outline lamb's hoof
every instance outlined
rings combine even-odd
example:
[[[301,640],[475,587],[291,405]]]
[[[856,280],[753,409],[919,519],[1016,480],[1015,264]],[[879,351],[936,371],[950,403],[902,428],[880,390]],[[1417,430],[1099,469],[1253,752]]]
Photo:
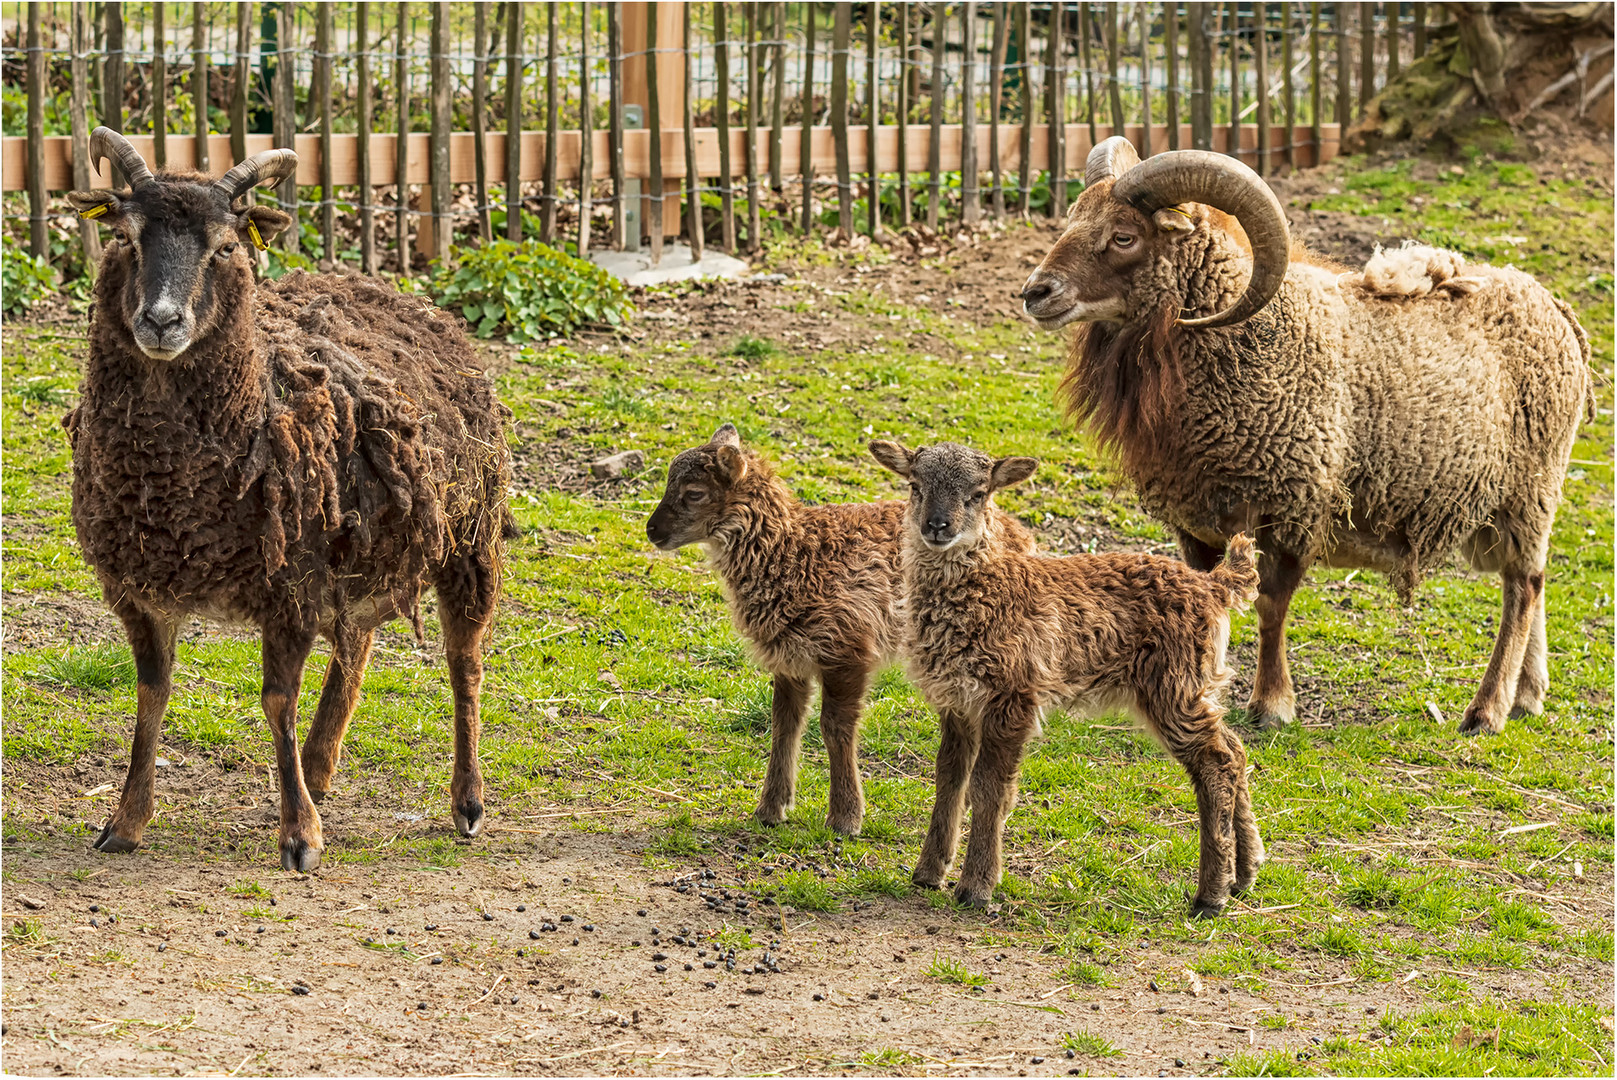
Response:
[[[316,789],[312,787],[306,787],[309,796],[311,801],[316,804],[320,804],[328,793],[327,790],[320,789]]]
[[[1295,706],[1290,703],[1273,703],[1267,704],[1250,701],[1247,707],[1249,718],[1256,727],[1262,730],[1281,730],[1295,723]]]
[[[1482,710],[1473,706],[1468,708],[1458,728],[1459,735],[1470,737],[1485,734],[1496,734],[1502,732],[1505,726],[1505,720],[1489,718]]]
[[[132,852],[140,846],[140,840],[125,837],[114,830],[110,823],[104,827],[93,843],[93,848],[104,853],[119,854]]]
[[[827,827],[834,832],[846,836],[857,836],[862,826],[862,814],[857,815],[828,815],[826,822]]]
[[[1542,702],[1525,704],[1521,703],[1514,704],[1506,720],[1517,720],[1525,718],[1543,716]]]
[[[282,841],[280,852],[282,869],[300,873],[307,873],[319,867],[321,861],[322,849],[300,839]]]
[[[784,823],[787,819],[791,809],[791,804],[781,806],[769,806],[761,805],[756,808],[752,816],[757,823],[766,827],[774,827]]]
[[[1220,902],[1216,904],[1200,898],[1192,901],[1190,912],[1192,918],[1199,920],[1205,920],[1219,917],[1223,911],[1224,903]]]
[[[484,822],[484,810],[480,801],[475,801],[454,810],[454,818],[456,829],[459,835],[465,838],[475,837],[479,832]]]
[[[955,888],[954,897],[956,904],[962,907],[973,909],[985,909],[990,902],[992,890],[968,886],[963,882]]]
[[[918,869],[912,876],[912,883],[919,888],[931,891],[940,890],[943,878],[942,874],[933,875],[928,873],[924,873]]]
[[[1246,895],[1255,883],[1256,874],[1254,873],[1251,878],[1244,879],[1237,877],[1230,887],[1230,895],[1233,897],[1238,897]]]

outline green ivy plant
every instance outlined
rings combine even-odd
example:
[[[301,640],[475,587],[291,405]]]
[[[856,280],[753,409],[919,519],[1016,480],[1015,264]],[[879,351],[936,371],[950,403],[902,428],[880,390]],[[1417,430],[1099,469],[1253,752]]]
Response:
[[[7,244],[3,259],[0,263],[0,307],[6,315],[21,314],[57,292],[56,274],[46,258],[36,258],[13,249]]]
[[[519,244],[504,240],[457,250],[453,269],[435,262],[428,290],[442,307],[460,312],[480,339],[504,332],[514,343],[566,335],[585,325],[620,325],[633,313],[624,284],[596,265],[532,240]]]

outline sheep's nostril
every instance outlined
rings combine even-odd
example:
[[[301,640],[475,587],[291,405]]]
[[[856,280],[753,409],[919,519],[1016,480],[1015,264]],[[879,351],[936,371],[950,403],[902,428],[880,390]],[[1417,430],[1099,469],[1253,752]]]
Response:
[[[941,533],[949,531],[950,527],[950,520],[946,518],[933,518],[928,520],[927,525],[928,529],[934,532]]]
[[[1021,297],[1025,304],[1037,304],[1049,298],[1056,290],[1054,283],[1047,279],[1042,280],[1030,279],[1021,292]]]

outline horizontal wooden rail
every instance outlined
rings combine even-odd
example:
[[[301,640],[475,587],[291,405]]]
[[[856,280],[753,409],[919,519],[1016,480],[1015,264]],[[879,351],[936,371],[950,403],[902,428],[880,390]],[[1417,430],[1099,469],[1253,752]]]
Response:
[[[1270,146],[1296,145],[1299,168],[1323,163],[1337,156],[1340,143],[1339,124],[1324,124],[1317,155],[1309,125],[1297,125],[1288,140],[1284,126],[1271,127]],[[72,139],[66,135],[44,138],[44,188],[52,192],[72,187]],[[0,158],[0,191],[25,190],[29,169],[27,137],[5,137]],[[357,135],[334,134],[332,140],[332,182],[352,186],[358,183]],[[377,133],[370,136],[371,184],[395,184],[396,134]],[[453,183],[476,180],[474,134],[453,133],[450,145],[450,172]],[[626,177],[650,179],[649,131],[623,132]],[[320,135],[297,135],[298,184],[316,186],[321,180]],[[835,174],[836,154],[832,127],[813,127],[810,136],[814,173],[822,179]],[[525,181],[543,178],[545,133],[525,132],[521,135],[520,178]],[[1067,175],[1080,174],[1091,145],[1087,123],[1065,126],[1065,163]],[[682,130],[665,130],[662,135],[662,177],[675,180],[687,174]],[[721,171],[717,130],[696,129],[697,175],[714,178]],[[558,132],[558,177],[572,181],[579,176],[581,139],[579,131]],[[407,182],[429,183],[429,134],[412,132],[409,137]],[[999,125],[999,159],[1006,174],[1014,174],[1020,166],[1020,124]],[[897,125],[877,128],[877,172],[896,172],[899,166]],[[927,171],[929,126],[909,125],[906,167],[912,172]],[[780,142],[783,176],[802,176],[800,128],[785,128]],[[958,124],[942,126],[941,170],[959,171],[963,130]],[[167,141],[168,169],[195,168],[195,139],[176,136]],[[209,172],[220,176],[233,164],[228,134],[209,135]],[[848,128],[851,172],[869,172],[864,127]],[[1047,125],[1033,126],[1029,163],[1034,171],[1048,168]],[[746,158],[746,130],[730,130],[732,170],[737,177]],[[1241,158],[1255,163],[1259,131],[1254,123],[1241,128]],[[485,160],[504,161],[506,134],[485,134]],[[609,132],[593,132],[595,162],[610,161]],[[129,140],[150,164],[154,160],[152,135],[130,135]],[[247,154],[272,148],[271,135],[247,135]],[[1229,127],[1220,125],[1213,133],[1213,149],[1222,152],[1228,147]],[[1167,147],[1167,125],[1152,125],[1151,146]],[[770,132],[762,129],[756,135],[758,154],[768,156]],[[90,163],[94,187],[108,185],[98,162]],[[1136,145],[1142,144],[1142,126],[1129,124],[1124,131]],[[1190,124],[1180,125],[1180,146],[1192,145]],[[986,145],[978,150],[977,161],[990,160]],[[976,138],[987,141],[981,127]],[[595,179],[607,179],[603,168]]]

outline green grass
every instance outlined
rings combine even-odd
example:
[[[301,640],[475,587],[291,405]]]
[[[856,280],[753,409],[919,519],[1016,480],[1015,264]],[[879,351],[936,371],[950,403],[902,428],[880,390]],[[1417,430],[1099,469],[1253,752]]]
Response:
[[[1105,1037],[1086,1031],[1080,1030],[1066,1033],[1062,1039],[1061,1046],[1063,1050],[1072,1050],[1077,1056],[1103,1058],[1120,1056],[1120,1051]]]
[[[1251,762],[1255,813],[1272,856],[1252,891],[1212,928],[1185,919],[1197,858],[1194,797],[1181,769],[1121,722],[1050,717],[1027,759],[1006,842],[1007,870],[995,932],[1055,945],[1049,972],[1083,988],[1133,981],[1143,942],[1212,983],[1253,989],[1350,975],[1387,984],[1418,968],[1425,1011],[1399,1017],[1393,1038],[1310,1045],[1311,1057],[1232,1058],[1228,1068],[1345,1072],[1602,1072],[1600,1009],[1537,980],[1611,965],[1611,927],[1551,900],[1609,886],[1612,869],[1612,243],[1609,195],[1597,184],[1478,158],[1460,175],[1422,181],[1410,165],[1342,161],[1316,207],[1391,221],[1382,231],[1456,246],[1474,259],[1516,263],[1575,305],[1594,346],[1600,415],[1582,427],[1552,543],[1547,598],[1552,681],[1545,717],[1513,720],[1501,736],[1461,741],[1453,731],[1487,659],[1500,606],[1497,579],[1458,566],[1433,574],[1406,612],[1377,574],[1316,569],[1292,605],[1291,656],[1304,724],[1283,732],[1255,732],[1232,710]],[[1033,481],[1001,497],[1052,552],[1172,547],[1111,466],[1054,406],[1063,342],[1014,322],[908,304],[858,284],[828,292],[803,283],[768,294],[781,309],[845,328],[812,345],[778,327],[767,309],[747,335],[577,342],[527,350],[497,380],[520,423],[513,491],[518,526],[485,682],[482,757],[491,820],[528,827],[524,814],[616,809],[620,814],[543,819],[544,828],[636,831],[658,876],[710,862],[800,911],[832,911],[870,900],[931,922],[979,919],[907,884],[929,816],[937,722],[902,674],[885,673],[872,691],[861,746],[868,810],[863,835],[843,841],[825,829],[827,759],[815,719],[808,724],[796,810],[774,831],[750,824],[767,757],[770,685],[735,638],[718,587],[697,550],[655,553],[643,533],[673,457],[731,419],[805,497],[831,502],[901,494],[864,450],[873,436],[923,443],[945,437],[1042,460]],[[8,617],[34,597],[98,607],[100,590],[79,555],[69,516],[70,452],[59,424],[84,346],[70,331],[7,321],[0,364],[5,470],[0,479]],[[37,844],[59,822],[33,805],[31,783],[87,790],[71,770],[92,759],[126,760],[133,712],[132,668],[119,641],[65,647],[66,638],[8,652],[0,663],[6,851]],[[445,823],[453,712],[442,662],[423,663],[403,627],[382,631],[336,780],[343,802]],[[258,644],[214,633],[181,638],[162,754],[254,777],[273,775],[273,750],[258,708]],[[439,832],[421,835],[328,834],[327,865],[457,866],[485,852]],[[166,809],[175,774],[159,771],[160,806],[145,840],[160,856],[223,859],[224,826],[201,813]],[[648,456],[643,475],[583,493],[558,488],[542,461],[582,460],[632,446]],[[275,865],[273,827],[238,842],[243,889]],[[1243,679],[1251,678],[1255,617],[1235,621],[1231,652]],[[928,975],[953,985],[984,985],[989,977],[938,957]],[[1530,988],[1503,1005],[1486,989],[1499,968]],[[1456,1032],[1498,1025],[1501,1043],[1454,1048]],[[325,663],[318,656],[305,671],[303,713],[311,714]],[[726,927],[725,942],[750,948],[746,930]]]
[[[924,974],[941,982],[973,988],[983,987],[991,984],[991,979],[985,974],[972,972],[962,963],[952,958],[943,957],[935,954],[931,964],[925,969]]]

